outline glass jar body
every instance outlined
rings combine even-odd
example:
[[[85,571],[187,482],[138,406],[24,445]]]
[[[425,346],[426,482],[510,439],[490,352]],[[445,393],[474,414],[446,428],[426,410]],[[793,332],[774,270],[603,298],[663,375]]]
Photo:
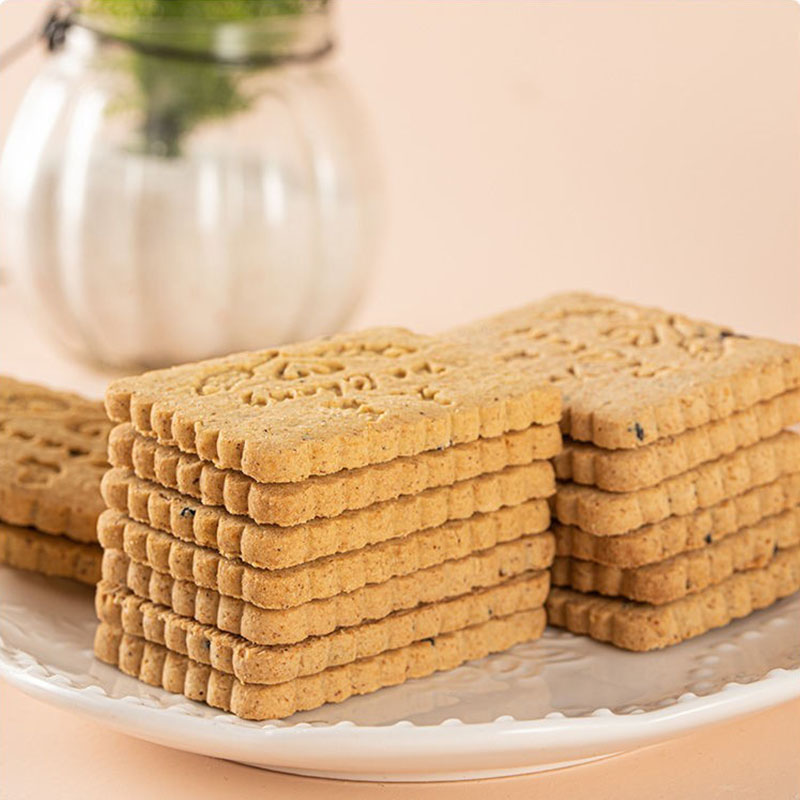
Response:
[[[125,45],[104,43],[87,30],[72,28],[64,50],[52,58],[30,88],[13,123],[0,166],[1,221],[5,263],[63,343],[82,354],[111,366],[160,366],[329,333],[343,324],[361,293],[373,255],[377,193],[373,158],[360,115],[347,88],[326,63],[249,68],[138,55],[134,63]]]

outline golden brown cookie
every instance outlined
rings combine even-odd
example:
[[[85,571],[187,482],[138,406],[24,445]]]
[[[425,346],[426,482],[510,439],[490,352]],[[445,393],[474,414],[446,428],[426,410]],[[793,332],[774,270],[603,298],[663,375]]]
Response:
[[[565,586],[585,593],[592,592],[658,605],[667,603],[721,582],[736,572],[766,565],[778,549],[790,548],[800,544],[800,508],[795,507],[702,548],[678,555],[659,562],[632,569],[610,566],[570,557],[558,557],[552,566],[552,581],[555,586]]]
[[[634,651],[644,651],[662,648],[699,635],[768,606],[800,589],[800,546],[777,552],[767,566],[736,573],[726,580],[701,592],[661,606],[631,602],[617,598],[609,598],[556,587],[551,590],[547,604],[548,620],[550,624]]]
[[[545,531],[549,525],[549,512],[546,501],[532,501],[488,514],[481,514],[347,553],[330,556],[290,568],[267,570],[248,565],[238,559],[228,558],[212,550],[188,543],[132,520],[122,513],[110,510],[101,515],[98,529],[100,542],[104,548],[122,550],[135,561],[149,565],[158,571],[228,595],[238,596],[263,608],[285,608],[355,590],[372,583],[380,583],[396,576],[405,575],[491,548],[498,544]]]
[[[346,470],[293,483],[260,483],[236,470],[221,470],[197,457],[136,433],[131,424],[121,424],[112,431],[109,442],[109,457],[112,465],[132,470],[138,477],[178,491],[211,506],[223,506],[231,514],[247,516],[259,523],[292,526],[320,517],[334,517],[349,510],[358,509],[405,495],[413,495],[430,488],[446,486],[505,468],[551,458],[561,451],[561,435],[558,425],[535,426],[490,439],[482,439],[358,469]]]
[[[597,487],[610,492],[628,492],[652,486],[703,464],[777,434],[783,429],[800,422],[800,390],[793,390],[716,421],[671,437],[665,437],[641,448],[609,450],[592,444],[566,441],[563,452],[554,459],[557,478]]]
[[[341,552],[346,552],[444,524],[450,520],[460,519],[551,496],[555,490],[553,470],[549,462],[539,461],[453,484],[344,513],[338,517],[317,519],[292,527],[260,525],[245,517],[231,515],[219,507],[206,507],[189,497],[137,478],[126,470],[112,469],[104,476],[101,489],[108,506],[152,527],[262,568],[275,569],[296,565]]]
[[[729,329],[662,310],[583,293],[561,294],[448,332],[451,341],[479,349],[504,367],[512,367],[534,380],[546,379],[563,391],[565,411],[561,429],[574,440],[589,441],[608,449],[641,447],[727,417],[763,401],[800,387],[800,347],[734,333]]]
[[[587,532],[603,536],[619,535],[666,519],[674,515],[683,516],[708,507],[797,471],[800,464],[800,435],[786,430],[773,437],[669,479],[654,487],[627,493],[614,493],[572,483],[559,483],[555,503],[555,513],[561,523],[578,527]]]
[[[309,710],[330,702],[340,702],[352,696],[403,683],[407,680],[427,676],[438,670],[453,669],[461,664],[539,637],[544,629],[545,617],[543,608],[516,613],[457,631],[447,633],[374,656],[276,685],[244,684],[232,675],[220,672],[161,646],[127,634],[106,624],[100,624],[95,640],[95,653],[100,659],[145,682],[231,712],[243,718],[260,720],[286,717],[298,711]]]
[[[129,588],[140,597],[168,607],[181,615],[241,636],[259,645],[292,644],[311,636],[325,635],[340,627],[347,627],[382,618],[393,612],[412,608],[422,603],[438,602],[502,583],[526,572],[548,569],[553,559],[554,543],[550,534],[538,534],[485,551],[408,575],[395,577],[379,584],[370,584],[352,592],[310,602],[291,608],[271,610],[209,588],[198,587],[194,582],[182,581],[132,560],[122,551],[104,550],[102,579],[110,585]]]
[[[555,524],[553,528],[557,543],[557,554],[623,568],[633,568],[664,560],[684,552],[707,546],[735,532],[800,504],[800,472],[794,472],[718,504],[683,516],[673,516],[661,521],[618,536],[598,536],[584,531],[574,526]]]
[[[102,550],[97,544],[74,542],[63,536],[42,533],[31,528],[16,526],[0,522],[0,563],[12,567],[40,573],[48,576],[69,578],[87,584],[94,585],[99,581],[101,572]]]
[[[100,479],[107,468],[106,445],[110,425],[101,404],[69,393],[54,391],[41,386],[20,382],[8,377],[0,377],[0,519],[13,525],[34,527],[47,533],[64,534],[77,541],[86,542],[96,541],[96,520],[104,505],[99,490]]]
[[[266,647],[254,644],[243,638],[181,616],[164,606],[145,601],[126,589],[111,589],[103,584],[98,587],[96,605],[99,619],[114,628],[164,646],[193,660],[233,675],[243,683],[275,684],[305,676],[427,639],[514,613],[543,606],[547,596],[548,584],[544,571],[524,574],[499,585],[443,601],[420,605],[412,609],[393,613],[382,619],[347,628],[339,628],[327,635],[308,638],[296,644]]]
[[[561,419],[561,398],[558,389],[513,369],[486,362],[473,348],[390,328],[334,336],[258,352],[233,355],[114,381],[105,393],[108,414],[115,422],[131,422],[139,432],[192,453],[220,468],[238,470],[260,482],[290,482],[378,463],[526,428],[533,424],[549,425]]]

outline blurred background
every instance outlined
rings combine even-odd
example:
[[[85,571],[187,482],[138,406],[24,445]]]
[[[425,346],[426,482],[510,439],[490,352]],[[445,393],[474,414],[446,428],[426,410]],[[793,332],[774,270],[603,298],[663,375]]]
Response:
[[[263,339],[310,334],[337,327],[395,324],[432,332],[562,290],[586,289],[662,306],[794,342],[800,332],[800,48],[800,10],[792,0],[614,1],[454,0],[439,2],[338,0],[324,29],[304,30],[296,45],[311,51],[331,36],[337,47],[312,65],[285,67],[286,83],[266,85],[257,106],[209,121],[218,142],[250,142],[267,165],[286,155],[289,167],[275,170],[273,188],[284,200],[277,218],[261,208],[268,247],[243,235],[241,186],[252,167],[243,161],[193,176],[190,192],[157,177],[154,183],[189,203],[191,219],[210,213],[216,237],[202,239],[191,226],[179,236],[148,236],[148,227],[117,229],[130,215],[130,197],[141,189],[101,167],[115,191],[95,196],[93,208],[70,188],[104,141],[133,132],[121,123],[98,135],[87,121],[67,123],[51,158],[65,174],[43,183],[41,207],[16,189],[37,172],[27,157],[14,158],[1,177],[23,208],[5,212],[0,301],[0,370],[42,380],[55,369],[62,383],[98,393],[107,378],[93,367],[66,358],[34,320],[13,279],[26,259],[50,264],[66,286],[53,300],[52,282],[37,291],[50,297],[52,319],[64,308],[78,308],[91,325],[92,346],[107,363],[134,341],[130,303],[96,312],[108,297],[130,296],[130,272],[149,268],[136,261],[104,270],[105,255],[121,242],[133,242],[151,270],[152,300],[166,322],[123,359],[133,362],[150,348],[158,362],[220,349],[213,330],[248,325],[218,311],[231,297],[224,280],[211,299],[175,294],[193,280],[215,288],[213,271],[242,275],[237,302],[271,324],[257,334]],[[17,129],[22,154],[45,127],[57,90],[51,87],[21,116],[22,100],[34,80],[53,68],[53,60],[38,43],[0,73],[0,145]],[[4,50],[39,24],[49,5],[41,0],[5,0],[0,7],[0,49]],[[92,251],[44,231],[55,213],[48,202],[55,192],[68,230],[87,228],[103,244]],[[106,86],[77,55],[50,82],[63,90],[65,80],[90,96]],[[314,174],[304,184],[291,164],[298,141]],[[126,153],[157,160],[166,154],[142,152],[125,139]],[[293,285],[302,270],[316,277],[302,290]],[[164,348],[175,334],[167,324],[184,331],[184,342]],[[323,243],[311,256],[302,250],[311,236]],[[240,289],[264,282],[265,299]],[[309,90],[304,71],[325,73]],[[151,223],[176,227],[164,211]],[[192,241],[203,269],[192,271]],[[214,138],[193,134],[191,149]],[[264,167],[261,190],[268,195],[269,169]],[[302,209],[309,196],[319,219]],[[366,290],[351,314],[350,306],[362,285]]]

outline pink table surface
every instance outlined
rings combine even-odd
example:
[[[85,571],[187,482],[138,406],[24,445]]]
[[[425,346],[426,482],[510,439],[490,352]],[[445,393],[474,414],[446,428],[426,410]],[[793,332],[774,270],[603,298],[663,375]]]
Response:
[[[800,324],[800,13],[791,0],[528,2],[419,3],[397,0],[340,2],[341,65],[369,112],[383,161],[387,213],[381,253],[370,289],[352,325],[403,324],[421,331],[436,330],[557,290],[585,287],[710,318],[756,333],[797,341]],[[800,701],[593,764],[531,776],[461,784],[389,785],[343,783],[279,775],[143,743],[41,703],[0,683],[0,798],[191,797],[473,797],[622,798],[797,798],[800,794]],[[109,376],[69,359],[43,338],[12,290],[0,286],[0,372],[100,395]],[[32,53],[0,76],[0,137],[41,56]],[[12,0],[0,6],[0,48],[29,25],[43,7],[41,0]]]
[[[314,779],[280,774],[168,749],[109,732],[100,725],[35,701],[0,683],[0,797],[16,800],[39,798],[114,798],[118,800],[129,798],[207,798],[223,796],[240,798],[347,798],[351,800],[411,798],[538,798],[580,800],[656,800],[660,798],[748,800],[795,800],[800,789],[800,763],[797,744],[800,739],[800,701],[725,724],[712,727],[663,744],[644,748],[595,763],[537,775],[450,784],[372,784]]]

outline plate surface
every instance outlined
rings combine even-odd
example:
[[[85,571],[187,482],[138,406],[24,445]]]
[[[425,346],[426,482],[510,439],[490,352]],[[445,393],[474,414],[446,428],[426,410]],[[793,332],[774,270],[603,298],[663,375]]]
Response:
[[[95,718],[115,730],[171,747],[287,772],[362,780],[453,780],[534,772],[600,758],[800,697],[800,596],[791,597],[747,619],[660,653],[633,654],[549,628],[542,640],[450,671],[293,717],[289,721],[249,722],[140,683],[93,659],[91,649],[95,621],[91,589],[0,567],[0,676],[33,696]]]

